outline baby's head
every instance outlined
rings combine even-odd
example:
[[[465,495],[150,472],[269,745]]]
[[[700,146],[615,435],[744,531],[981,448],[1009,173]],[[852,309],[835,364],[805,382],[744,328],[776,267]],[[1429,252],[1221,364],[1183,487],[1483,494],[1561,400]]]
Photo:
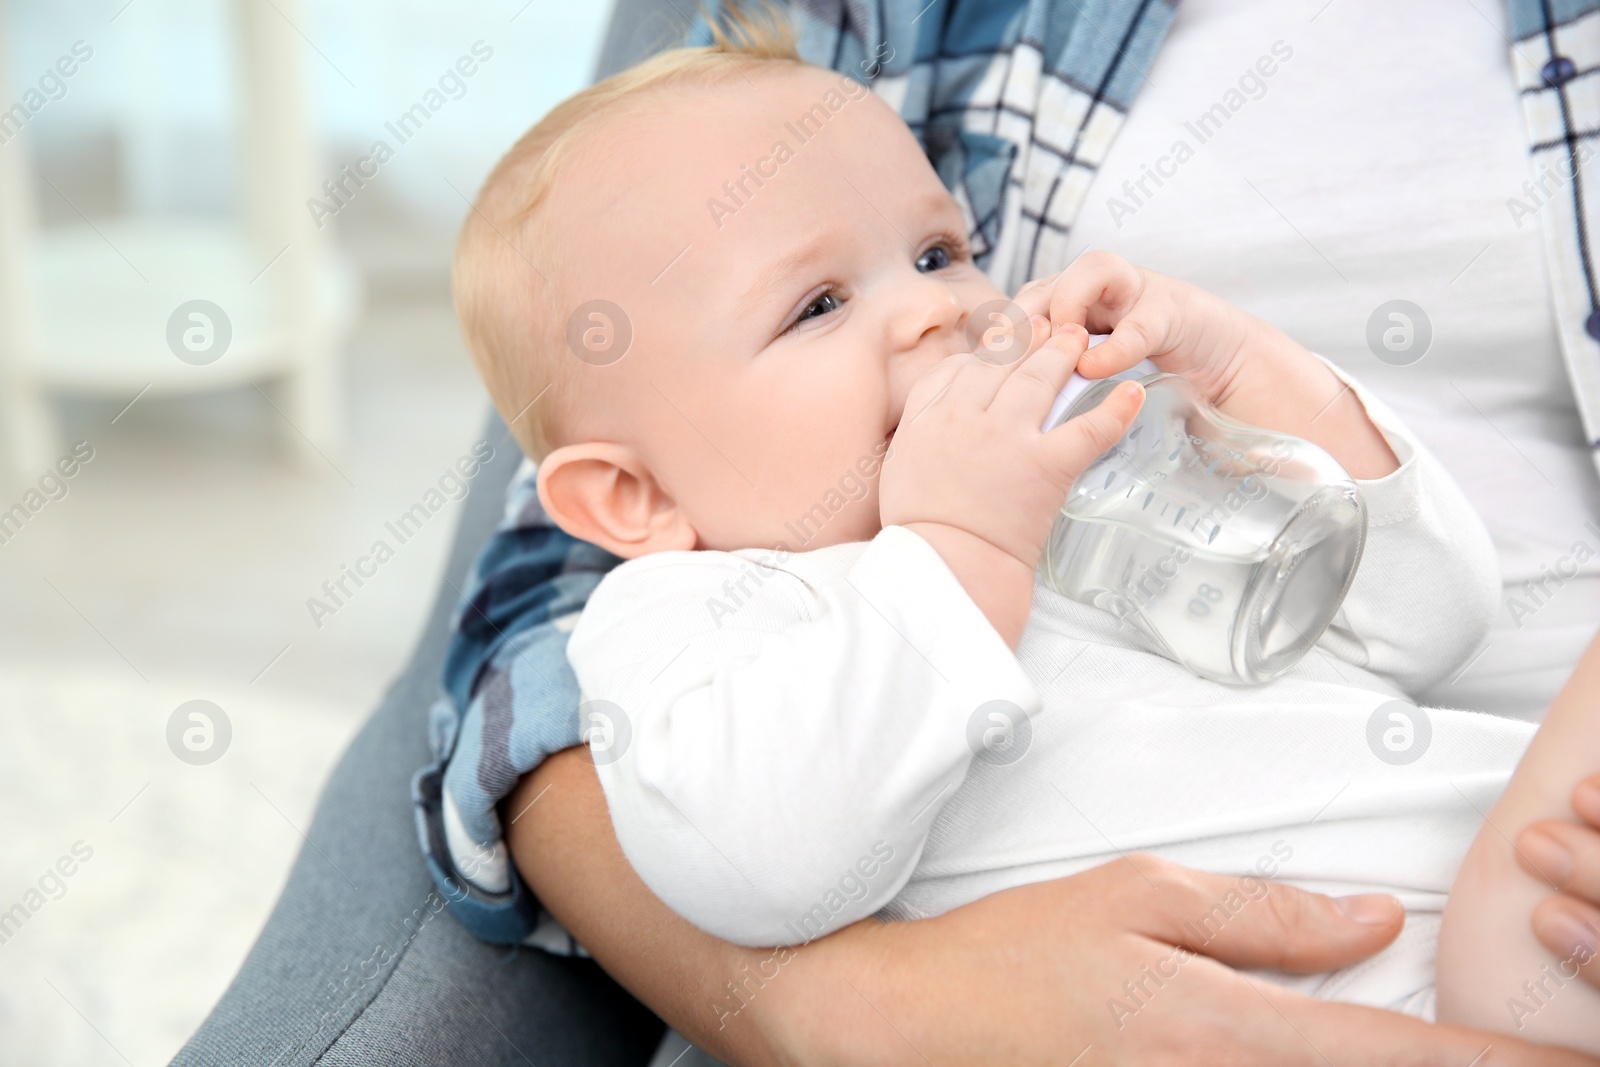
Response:
[[[469,346],[499,410],[539,470],[539,494],[552,519],[568,532],[628,558],[671,549],[809,548],[872,537],[878,531],[877,474],[913,382],[948,355],[969,350],[968,317],[981,303],[1004,298],[967,254],[964,217],[902,119],[859,80],[801,62],[781,26],[748,18],[712,47],[666,52],[560,103],[518,142],[489,176],[461,233],[455,260],[455,297]]]

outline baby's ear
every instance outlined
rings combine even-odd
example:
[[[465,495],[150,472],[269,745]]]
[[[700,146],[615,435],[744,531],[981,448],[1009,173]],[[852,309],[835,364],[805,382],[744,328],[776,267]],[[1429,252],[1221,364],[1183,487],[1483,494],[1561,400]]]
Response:
[[[554,523],[570,535],[595,544],[620,557],[630,559],[656,552],[693,549],[698,537],[678,503],[667,494],[632,447],[608,442],[590,442],[556,448],[538,464],[537,487],[540,502]]]

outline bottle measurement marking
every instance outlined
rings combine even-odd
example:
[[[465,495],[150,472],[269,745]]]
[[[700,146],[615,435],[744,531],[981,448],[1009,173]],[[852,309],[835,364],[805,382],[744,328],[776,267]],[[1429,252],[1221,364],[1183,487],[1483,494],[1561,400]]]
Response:
[[[1189,435],[1181,435],[1167,460],[1174,460],[1188,449],[1189,453],[1179,465],[1213,477],[1225,458],[1242,463],[1247,457],[1236,449],[1225,449],[1222,455],[1204,439]],[[1186,531],[1198,542],[1210,547],[1222,531],[1224,524],[1212,517],[1211,529],[1202,539],[1198,526],[1209,517],[1204,508],[1191,503],[1180,505],[1168,528],[1177,528],[1191,510],[1196,511]],[[1108,467],[1100,493],[1104,493],[1113,487],[1119,475],[1126,474],[1128,485],[1123,495],[1124,500],[1131,500],[1138,491],[1145,489],[1140,511],[1148,510],[1157,493],[1148,488],[1148,482],[1136,473]],[[1134,463],[1140,448],[1127,446],[1136,441],[1143,430],[1142,426],[1130,431],[1121,443],[1108,451],[1107,459],[1119,459],[1124,463]],[[1165,499],[1157,517],[1164,517],[1178,501]],[[1158,449],[1163,442],[1160,436],[1148,442],[1151,449]]]

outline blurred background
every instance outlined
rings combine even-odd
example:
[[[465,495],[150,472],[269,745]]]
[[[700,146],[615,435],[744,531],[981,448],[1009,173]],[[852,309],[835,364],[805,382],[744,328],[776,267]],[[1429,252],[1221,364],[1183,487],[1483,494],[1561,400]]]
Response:
[[[469,199],[500,153],[551,105],[588,81],[610,5],[520,0],[455,5],[425,0],[0,0],[0,781],[0,1064],[164,1064],[228,984],[280,890],[326,771],[403,662],[434,594],[458,510],[458,460],[515,443],[478,438],[488,405],[458,337],[448,291],[449,250]]]

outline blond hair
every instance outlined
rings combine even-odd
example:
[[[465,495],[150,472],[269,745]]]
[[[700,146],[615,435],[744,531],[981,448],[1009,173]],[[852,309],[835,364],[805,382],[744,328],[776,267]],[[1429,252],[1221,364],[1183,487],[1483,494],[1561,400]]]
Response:
[[[458,236],[452,267],[452,285],[458,318],[471,356],[497,408],[527,455],[537,462],[564,441],[563,427],[576,400],[576,357],[566,350],[564,298],[554,273],[558,259],[538,212],[577,146],[606,119],[661,88],[674,85],[707,86],[772,61],[801,62],[788,16],[769,0],[726,0],[720,19],[707,17],[713,44],[667,50],[564,99],[525,133],[497,164],[483,184]]]

